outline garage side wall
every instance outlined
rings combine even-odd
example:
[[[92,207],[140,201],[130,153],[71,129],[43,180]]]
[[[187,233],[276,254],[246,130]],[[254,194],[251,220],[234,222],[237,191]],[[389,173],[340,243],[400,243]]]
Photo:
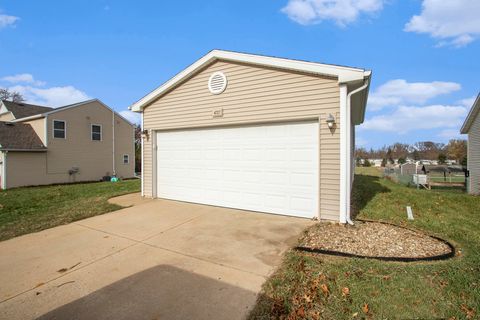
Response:
[[[469,193],[474,194],[480,194],[480,118],[479,114],[477,114],[474,121],[471,126],[468,135],[468,148],[467,165],[470,172],[469,185]]]
[[[236,63],[217,61],[147,106],[144,110],[144,129],[152,130],[149,139],[144,140],[144,195],[148,197],[154,196],[153,184],[154,130],[161,130],[275,122],[285,122],[297,120],[320,120],[320,219],[339,220],[340,139],[339,133],[340,125],[339,88],[337,79]],[[208,89],[208,80],[211,74],[217,71],[223,72],[229,81],[225,92],[214,96]],[[337,121],[335,130],[328,129],[325,120],[329,114],[334,115]],[[224,116],[214,118],[212,112],[221,108]]]

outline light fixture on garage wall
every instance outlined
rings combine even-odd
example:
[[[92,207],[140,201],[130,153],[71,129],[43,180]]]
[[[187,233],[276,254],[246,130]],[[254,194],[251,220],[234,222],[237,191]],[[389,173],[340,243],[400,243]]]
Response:
[[[142,138],[148,140],[149,138],[149,131],[146,129],[142,131],[141,134]]]
[[[326,119],[327,124],[330,129],[332,129],[335,123],[335,117],[331,114],[329,114]]]

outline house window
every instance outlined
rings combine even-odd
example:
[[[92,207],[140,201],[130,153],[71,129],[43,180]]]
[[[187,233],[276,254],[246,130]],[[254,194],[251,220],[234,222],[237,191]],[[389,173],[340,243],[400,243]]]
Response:
[[[123,157],[123,163],[125,164],[129,164],[129,156],[128,154],[124,154]]]
[[[101,141],[102,139],[102,129],[101,125],[92,125],[91,128],[91,139],[95,141]]]
[[[66,137],[66,125],[65,121],[59,120],[53,120],[53,136],[54,138],[58,138],[65,139]]]

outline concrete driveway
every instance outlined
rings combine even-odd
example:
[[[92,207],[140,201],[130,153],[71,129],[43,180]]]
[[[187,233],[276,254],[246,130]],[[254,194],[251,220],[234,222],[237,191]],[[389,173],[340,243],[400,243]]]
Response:
[[[255,302],[257,294],[266,278],[280,262],[282,252],[294,243],[302,230],[312,222],[304,219],[163,200],[140,200],[138,195],[127,195],[116,200],[123,205],[136,203],[135,206],[40,232],[0,242],[0,319],[9,319],[135,319],[231,319],[244,318]]]

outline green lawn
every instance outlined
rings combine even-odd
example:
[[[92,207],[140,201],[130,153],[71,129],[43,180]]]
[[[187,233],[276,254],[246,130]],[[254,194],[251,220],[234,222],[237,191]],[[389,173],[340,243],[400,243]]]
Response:
[[[448,240],[455,245],[458,251],[457,257],[446,261],[414,263],[384,262],[374,260],[342,258],[308,254],[291,251],[286,253],[281,267],[266,281],[256,306],[250,315],[251,319],[303,318],[318,319],[353,319],[367,318],[380,319],[478,319],[480,302],[480,197],[470,196],[459,192],[419,190],[394,183],[380,177],[380,172],[374,168],[361,168],[355,178],[353,200],[358,217],[392,222],[414,228],[420,229]],[[407,221],[405,206],[412,205],[415,221]]]
[[[120,209],[122,207],[106,202],[109,198],[120,195],[140,191],[140,179],[122,181],[117,183],[107,182],[34,187],[18,188],[0,192],[0,240],[4,240],[24,234],[38,231],[93,216]]]

